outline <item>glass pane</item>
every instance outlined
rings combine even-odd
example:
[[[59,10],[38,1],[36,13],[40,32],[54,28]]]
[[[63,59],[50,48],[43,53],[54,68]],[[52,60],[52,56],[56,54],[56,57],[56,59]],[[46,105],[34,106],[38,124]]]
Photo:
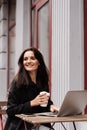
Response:
[[[49,34],[48,21],[48,17],[49,19],[48,14],[48,3],[46,4],[39,10],[38,15],[38,47],[42,52],[44,56],[46,64],[47,64],[47,67],[49,67]]]
[[[9,71],[9,84],[13,78],[14,74],[15,67],[14,64],[15,66],[14,60],[15,62],[14,58],[15,60],[15,44],[16,34],[15,30],[16,32],[15,28],[16,30],[15,26],[16,18],[15,19],[16,13],[15,15],[16,11],[15,13],[16,9],[16,0],[12,0],[14,1],[10,1],[10,6],[9,10],[10,10],[9,14],[8,18],[9,16],[9,68],[10,66]]]
[[[32,46],[34,46],[35,40],[35,9],[33,9],[32,12]]]

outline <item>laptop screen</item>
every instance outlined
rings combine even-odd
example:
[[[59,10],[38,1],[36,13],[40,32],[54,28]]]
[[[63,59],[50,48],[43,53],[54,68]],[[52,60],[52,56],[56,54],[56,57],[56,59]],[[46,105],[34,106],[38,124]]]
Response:
[[[58,115],[58,116],[75,115],[83,113],[85,108],[87,104],[87,91],[81,90],[77,91],[68,91],[64,99],[59,112]]]

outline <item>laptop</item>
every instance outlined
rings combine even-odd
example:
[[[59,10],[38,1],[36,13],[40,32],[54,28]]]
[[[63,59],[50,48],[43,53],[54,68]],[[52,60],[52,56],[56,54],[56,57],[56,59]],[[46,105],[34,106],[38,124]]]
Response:
[[[61,117],[66,116],[76,115],[84,113],[84,110],[87,104],[87,91],[85,90],[80,90],[78,91],[68,91],[66,94],[62,104],[59,111],[53,112],[49,112],[35,113],[34,115],[49,116],[51,116],[56,117],[54,116],[58,117],[57,116]]]

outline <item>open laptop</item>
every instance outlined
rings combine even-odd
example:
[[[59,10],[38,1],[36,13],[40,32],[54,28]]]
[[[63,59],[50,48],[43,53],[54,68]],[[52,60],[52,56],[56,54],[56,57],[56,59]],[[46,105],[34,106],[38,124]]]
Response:
[[[84,110],[87,104],[87,91],[85,90],[80,90],[78,91],[68,91],[66,94],[62,104],[59,111],[57,112],[49,112],[35,113],[35,115],[48,116],[67,116],[76,115],[84,113]]]

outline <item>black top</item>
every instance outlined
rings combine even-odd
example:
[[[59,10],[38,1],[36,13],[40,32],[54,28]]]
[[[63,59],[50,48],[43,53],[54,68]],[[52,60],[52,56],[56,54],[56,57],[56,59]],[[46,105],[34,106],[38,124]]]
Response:
[[[8,117],[6,122],[5,129],[3,130],[24,130],[24,122],[20,119],[16,117],[15,118],[15,114],[31,114],[41,112],[50,111],[50,105],[51,105],[54,103],[49,99],[47,107],[43,107],[39,106],[31,107],[30,105],[30,101],[32,100],[40,93],[41,89],[39,88],[42,88],[38,85],[32,82],[33,83],[29,86],[23,86],[20,88],[16,86],[16,82],[14,82],[16,81],[12,82],[10,92],[9,90],[8,100],[7,109],[7,113]],[[30,130],[30,129],[32,126],[33,125],[29,123],[25,123],[27,124],[27,128]],[[45,124],[48,126],[49,126],[49,124]]]

